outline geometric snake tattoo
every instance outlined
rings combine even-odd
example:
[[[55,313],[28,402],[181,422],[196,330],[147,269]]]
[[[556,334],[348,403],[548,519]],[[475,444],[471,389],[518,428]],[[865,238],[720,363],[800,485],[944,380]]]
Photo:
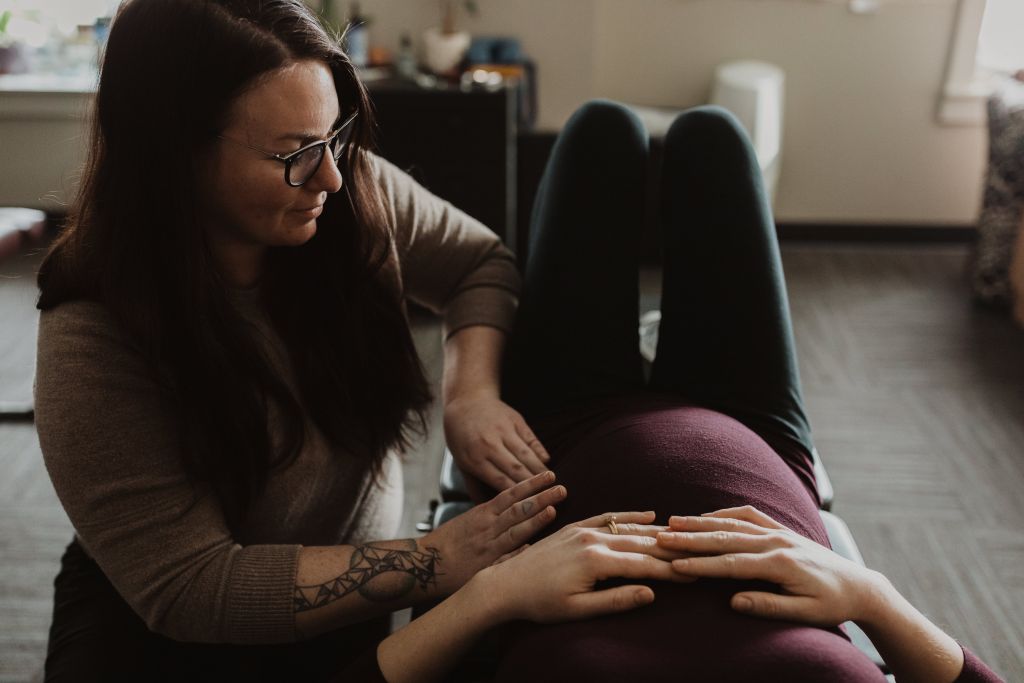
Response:
[[[418,583],[423,590],[436,582],[436,565],[440,559],[438,551],[431,547],[426,547],[425,552],[418,550],[415,540],[407,539],[410,549],[385,548],[371,543],[356,547],[350,559],[350,567],[345,573],[324,583],[313,585],[296,585],[294,595],[294,611],[298,613],[327,605],[357,590],[366,599],[376,602],[384,602],[396,599],[409,592]],[[379,581],[373,587],[368,584],[375,578],[385,574],[392,574],[383,586]]]

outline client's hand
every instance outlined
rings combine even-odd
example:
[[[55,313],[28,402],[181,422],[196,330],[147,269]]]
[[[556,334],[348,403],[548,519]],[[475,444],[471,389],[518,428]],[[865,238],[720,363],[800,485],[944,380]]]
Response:
[[[525,619],[537,622],[552,622],[581,619],[606,613],[626,611],[654,601],[654,591],[647,586],[627,585],[594,591],[595,584],[600,580],[617,577],[691,582],[695,579],[673,572],[670,561],[681,554],[658,547],[656,537],[665,527],[651,526],[655,512],[614,513],[618,534],[613,534],[608,522],[612,514],[601,515],[565,527],[535,544],[510,555],[478,576],[494,588],[490,592],[499,603],[498,609],[504,619]]]
[[[488,502],[478,505],[433,530],[420,540],[421,546],[435,550],[438,558],[437,577],[439,588],[446,594],[458,589],[479,570],[492,564],[499,558],[515,550],[555,518],[554,506],[566,498],[565,486],[554,486],[555,474],[549,471],[533,477],[502,492]]]
[[[673,569],[682,576],[765,580],[778,584],[783,594],[764,592],[740,592],[732,597],[731,606],[736,610],[762,617],[794,620],[821,626],[833,626],[846,621],[861,619],[871,610],[881,576],[792,531],[751,506],[714,511],[699,517],[670,517],[670,531],[658,535],[657,542],[662,548],[701,555],[673,561]]]
[[[499,491],[547,470],[550,457],[539,440],[516,410],[499,399],[491,396],[458,396],[445,405],[444,423],[446,440],[457,464],[464,473]]]

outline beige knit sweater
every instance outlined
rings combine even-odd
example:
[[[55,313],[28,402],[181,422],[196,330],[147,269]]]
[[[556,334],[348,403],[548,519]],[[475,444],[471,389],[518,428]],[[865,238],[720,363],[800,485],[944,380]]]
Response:
[[[143,360],[100,305],[88,302],[69,302],[41,314],[36,379],[36,422],[46,467],[81,542],[126,601],[154,631],[188,642],[285,642],[296,638],[292,597],[300,545],[352,543],[395,537],[401,513],[402,487],[400,462],[393,453],[386,462],[384,487],[355,475],[351,459],[334,455],[311,422],[305,447],[291,467],[273,474],[266,491],[236,538],[228,529],[217,499],[207,487],[190,485],[180,464],[177,420]],[[394,263],[406,298],[442,314],[448,335],[465,326],[482,324],[509,330],[513,320],[519,281],[512,255],[485,226],[431,194],[392,164],[373,158],[395,233]],[[234,299],[266,346],[269,357],[286,382],[290,381],[285,354],[252,293],[238,292]],[[277,418],[272,407],[267,421],[272,435]]]

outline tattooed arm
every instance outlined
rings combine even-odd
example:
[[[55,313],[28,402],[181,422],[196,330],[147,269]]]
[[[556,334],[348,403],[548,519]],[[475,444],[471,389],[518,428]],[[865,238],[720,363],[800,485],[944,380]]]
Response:
[[[403,608],[420,601],[444,596],[439,587],[438,576],[441,560],[437,547],[422,545],[425,539],[404,539],[369,543],[357,546],[307,547],[300,552],[294,599],[297,629],[302,637],[308,637],[344,624],[363,620]]]
[[[553,486],[555,475],[547,471],[512,487],[418,539],[380,541],[358,546],[305,547],[300,551],[294,596],[295,626],[301,638],[307,638],[322,632],[406,607],[425,600],[442,598],[458,590],[477,572],[505,554],[515,550],[555,517],[554,506],[566,496],[564,486]]]

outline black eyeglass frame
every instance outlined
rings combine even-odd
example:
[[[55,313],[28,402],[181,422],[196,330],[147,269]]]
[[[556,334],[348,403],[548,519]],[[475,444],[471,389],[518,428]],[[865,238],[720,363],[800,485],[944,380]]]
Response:
[[[358,116],[358,111],[351,114],[336,130],[329,134],[326,139],[310,143],[290,153],[284,155],[275,153],[219,134],[217,138],[245,147],[264,154],[268,159],[277,161],[285,164],[285,182],[291,187],[300,187],[310,180],[317,172],[326,155],[326,149],[348,130]],[[291,173],[293,162],[302,154],[317,147],[321,147],[319,163],[314,166],[307,177],[296,183],[292,182]],[[339,161],[348,144],[348,140],[332,151],[335,163]]]

